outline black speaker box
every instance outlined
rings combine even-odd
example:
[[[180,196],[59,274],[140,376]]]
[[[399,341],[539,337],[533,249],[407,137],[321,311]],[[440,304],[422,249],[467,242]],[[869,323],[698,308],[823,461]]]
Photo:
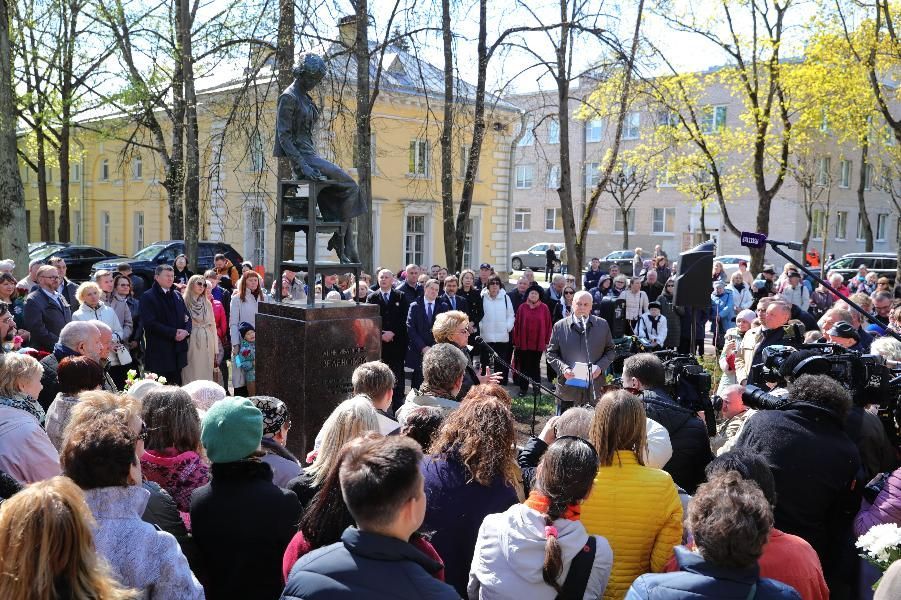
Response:
[[[708,309],[711,305],[712,281],[712,271],[714,251],[714,245],[708,242],[680,254],[678,265],[678,273],[675,278],[674,297],[675,306]]]
[[[626,335],[625,305],[626,303],[625,299],[608,297],[604,297],[601,302],[599,307],[598,316],[606,320],[611,330],[612,337],[615,339],[620,338]]]

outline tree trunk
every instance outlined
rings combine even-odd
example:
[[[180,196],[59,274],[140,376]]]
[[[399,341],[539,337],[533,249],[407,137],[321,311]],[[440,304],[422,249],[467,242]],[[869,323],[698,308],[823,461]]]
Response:
[[[629,248],[629,229],[628,214],[628,210],[621,210],[622,217],[623,221],[623,249],[626,250]]]
[[[47,176],[46,153],[45,145],[46,141],[42,126],[39,122],[35,128],[37,151],[37,178],[39,202],[39,231],[40,241],[51,241],[51,237],[49,219],[49,207],[47,183]]]
[[[12,72],[13,67],[10,34],[10,24],[12,7],[7,0],[0,0],[0,256],[14,260],[18,267],[18,273],[23,276],[27,270],[28,260],[24,192],[18,167],[16,133],[16,96],[14,92]]]
[[[701,203],[700,222],[702,236],[706,239],[708,236],[706,228],[706,218],[705,214],[706,206],[703,202]]]
[[[442,8],[442,23],[444,67],[444,99],[442,128],[440,138],[441,164],[441,189],[444,245],[447,265],[457,265],[456,246],[456,233],[454,225],[452,144],[454,112],[453,47],[452,49],[453,35],[451,29],[450,0],[441,0]]]
[[[286,89],[293,83],[294,51],[295,6],[293,0],[279,0],[278,45],[276,53],[279,92]],[[294,244],[296,232],[283,231],[283,239],[274,241],[282,246],[282,256],[284,260],[294,260]],[[277,162],[277,176],[279,181],[292,179],[293,174],[290,162],[287,157],[278,157]],[[277,282],[281,277],[281,265],[274,265],[273,276]]]
[[[874,236],[869,217],[866,210],[865,193],[868,152],[868,136],[864,136],[861,146],[859,178],[857,189],[857,196],[859,211],[864,229],[865,247],[865,252],[873,252],[874,246]]]
[[[572,172],[570,150],[570,117],[569,113],[570,81],[567,59],[570,39],[569,6],[568,0],[560,0],[560,41],[555,50],[554,76],[557,89],[557,118],[559,125],[560,184],[557,191],[560,202],[564,236],[569,271],[576,274],[576,286],[581,285],[582,277],[580,276],[584,253],[580,244],[576,227],[572,193]]]
[[[368,34],[369,15],[368,10],[368,0],[356,0],[356,32],[354,52],[357,64],[356,113],[357,170],[359,191],[366,207],[362,215],[356,219],[357,233],[357,252],[366,272],[373,273],[374,265],[373,247],[374,243],[372,213],[371,102],[370,60]]]
[[[449,270],[459,273],[462,269],[462,258],[465,239],[468,228],[469,215],[473,197],[475,180],[486,126],[484,117],[485,109],[485,97],[487,81],[487,70],[489,58],[487,44],[487,0],[479,0],[479,28],[477,50],[477,81],[475,99],[473,134],[463,185],[460,204],[456,218],[455,261],[454,265],[448,265]]]
[[[58,241],[67,242],[71,240],[70,229],[70,164],[71,116],[74,91],[74,58],[76,39],[78,32],[78,17],[81,7],[79,2],[61,2],[60,8],[63,15],[63,21],[66,28],[65,38],[62,42],[62,63],[59,75],[61,109],[59,129],[59,143],[58,158],[60,174],[60,209],[58,231]]]
[[[184,78],[182,54],[183,50],[178,47],[172,80],[173,109],[172,126],[172,149],[165,187],[168,193],[169,211],[170,239],[177,240],[185,240],[183,206],[185,177],[184,148],[185,99],[184,94]]]
[[[197,110],[197,100],[194,79],[192,41],[192,20],[189,0],[176,0],[180,17],[177,28],[181,50],[181,62],[184,80],[185,136],[184,226],[184,234],[185,252],[188,258],[188,264],[194,267],[194,271],[198,271],[199,211],[200,188],[199,175],[199,152]]]

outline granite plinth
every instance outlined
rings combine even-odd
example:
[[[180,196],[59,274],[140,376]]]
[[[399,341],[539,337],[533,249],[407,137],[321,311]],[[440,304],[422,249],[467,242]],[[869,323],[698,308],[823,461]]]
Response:
[[[355,368],[362,363],[380,359],[381,320],[377,305],[342,303],[317,303],[314,307],[287,303],[260,303],[256,320],[256,385],[258,394],[275,396],[288,404],[293,425],[288,435],[287,448],[301,460],[312,447],[316,434],[335,406],[352,395],[351,377]]]

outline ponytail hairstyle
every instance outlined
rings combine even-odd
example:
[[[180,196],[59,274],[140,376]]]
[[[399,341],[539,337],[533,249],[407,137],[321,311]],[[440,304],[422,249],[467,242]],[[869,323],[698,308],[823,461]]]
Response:
[[[581,438],[573,436],[562,436],[552,443],[542,458],[538,468],[535,487],[538,492],[548,499],[548,507],[543,515],[545,522],[546,545],[542,574],[544,581],[559,594],[561,590],[558,580],[563,569],[562,555],[554,522],[564,514],[569,506],[580,503],[590,494],[599,466],[598,454],[589,442]]]

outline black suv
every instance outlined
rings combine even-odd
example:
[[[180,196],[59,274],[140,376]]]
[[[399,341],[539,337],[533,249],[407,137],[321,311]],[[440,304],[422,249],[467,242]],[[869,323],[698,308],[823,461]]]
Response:
[[[132,266],[133,274],[140,277],[144,281],[146,290],[152,284],[156,267],[161,264],[173,264],[177,256],[184,253],[184,242],[180,240],[159,241],[142,249],[132,257],[113,261],[106,261],[95,264],[91,272],[92,277],[97,270],[104,269],[114,271],[119,263],[127,263]],[[205,270],[213,268],[213,262],[215,254],[224,254],[240,271],[240,264],[243,259],[230,245],[223,242],[207,241],[199,241],[198,246],[198,256],[196,262],[201,274]]]
[[[897,262],[897,257],[895,253],[849,253],[831,262],[826,264],[826,272],[835,271],[843,275],[846,281],[857,274],[858,267],[862,265],[867,267],[869,272],[876,272],[879,277],[886,277],[894,282],[896,274]]]

